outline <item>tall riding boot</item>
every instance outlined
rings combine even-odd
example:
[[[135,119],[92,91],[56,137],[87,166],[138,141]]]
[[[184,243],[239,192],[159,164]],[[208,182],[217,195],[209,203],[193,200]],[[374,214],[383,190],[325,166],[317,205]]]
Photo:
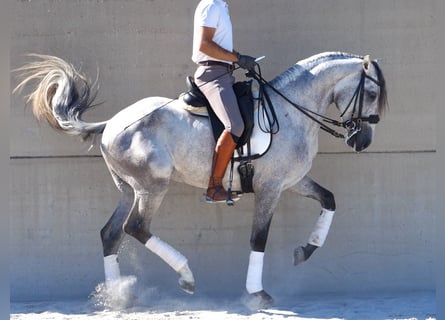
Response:
[[[218,140],[214,151],[212,167],[212,172],[209,180],[208,187],[206,194],[206,202],[214,203],[215,202],[225,202],[229,198],[228,192],[224,188],[222,184],[222,180],[225,174],[227,166],[231,159],[234,151],[236,147],[236,144],[230,132],[224,130]],[[231,199],[235,201],[239,199],[237,195],[231,195]]]

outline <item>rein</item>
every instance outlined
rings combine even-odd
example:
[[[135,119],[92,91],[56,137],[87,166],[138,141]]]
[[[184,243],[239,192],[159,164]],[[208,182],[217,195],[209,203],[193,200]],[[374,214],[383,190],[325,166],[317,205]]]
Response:
[[[340,116],[343,117],[345,113],[349,110],[353,102],[354,102],[353,110],[351,119],[341,122],[325,116],[304,107],[292,101],[262,77],[260,66],[257,64],[259,71],[257,72],[253,70],[248,72],[245,76],[253,78],[259,82],[262,94],[264,95],[270,107],[272,113],[273,119],[272,123],[277,125],[277,133],[279,129],[278,119],[277,118],[270,99],[264,88],[266,86],[270,88],[287,102],[306,116],[315,122],[319,124],[321,129],[327,132],[337,138],[349,139],[354,135],[361,130],[361,122],[367,122],[374,124],[378,123],[380,119],[378,114],[371,115],[367,117],[362,116],[363,103],[365,90],[365,80],[368,79],[374,82],[380,87],[381,82],[367,75],[363,69],[359,83],[347,107]],[[316,116],[321,118],[325,122],[329,123],[333,125],[345,128],[350,132],[347,137],[327,125],[320,120],[316,118]],[[357,117],[353,116],[357,111]]]

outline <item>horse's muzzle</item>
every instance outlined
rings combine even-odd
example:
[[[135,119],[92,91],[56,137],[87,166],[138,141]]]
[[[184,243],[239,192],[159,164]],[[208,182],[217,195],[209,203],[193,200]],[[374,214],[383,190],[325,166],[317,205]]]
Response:
[[[346,139],[346,143],[357,152],[360,152],[366,149],[371,143],[373,134],[371,126],[367,124],[362,123],[356,128],[348,130],[348,135]]]

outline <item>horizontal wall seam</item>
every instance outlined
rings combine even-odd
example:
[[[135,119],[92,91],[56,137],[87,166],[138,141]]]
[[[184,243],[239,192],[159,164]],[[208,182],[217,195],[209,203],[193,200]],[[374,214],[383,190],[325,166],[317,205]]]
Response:
[[[39,156],[10,156],[10,160],[31,159],[59,159],[70,158],[68,159],[75,158],[102,158],[102,155],[43,155]],[[436,150],[397,150],[395,151],[379,151],[363,152],[359,154],[411,154],[432,153],[436,153]],[[358,154],[353,152],[319,152],[318,155],[337,155]]]
[[[10,160],[23,159],[59,159],[70,158],[68,159],[75,158],[102,158],[102,156],[100,155],[43,155],[41,156],[10,156]]]
[[[425,149],[427,150],[403,150],[383,151],[373,151],[357,153],[353,152],[319,152],[316,154],[321,155],[327,155],[331,154],[335,155],[344,154],[407,154],[428,153],[434,153],[438,152],[434,149],[428,150],[430,149]]]

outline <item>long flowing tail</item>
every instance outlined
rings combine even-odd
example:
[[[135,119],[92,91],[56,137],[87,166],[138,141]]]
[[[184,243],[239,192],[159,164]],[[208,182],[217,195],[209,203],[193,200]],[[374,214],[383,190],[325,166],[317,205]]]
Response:
[[[70,64],[60,58],[53,56],[37,54],[30,54],[29,56],[37,59],[37,61],[31,62],[13,71],[20,72],[21,81],[16,87],[13,92],[19,91],[24,87],[31,82],[38,81],[34,91],[27,96],[27,102],[32,102],[32,108],[34,116],[39,120],[43,118],[48,122],[51,127],[59,131],[74,135],[79,135],[86,139],[92,134],[99,134],[103,132],[107,122],[89,123],[81,120],[82,114],[88,109],[94,106],[94,100],[97,93],[92,93],[92,84],[85,76],[80,73]]]

